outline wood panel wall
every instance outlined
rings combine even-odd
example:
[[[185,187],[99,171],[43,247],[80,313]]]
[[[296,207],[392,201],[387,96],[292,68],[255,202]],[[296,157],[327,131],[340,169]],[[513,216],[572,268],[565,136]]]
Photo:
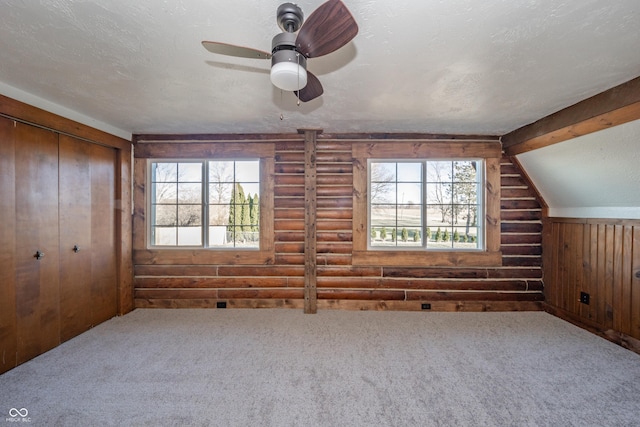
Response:
[[[544,278],[546,300],[550,312],[587,328],[625,346],[640,352],[640,220],[548,218],[544,224]],[[589,304],[579,302],[582,291],[589,295]]]
[[[500,202],[501,264],[489,266],[434,266],[426,262],[421,266],[405,267],[360,266],[353,263],[353,142],[379,139],[390,143],[388,135],[319,135],[315,145],[316,199],[316,268],[317,308],[421,310],[426,303],[433,310],[540,310],[543,297],[541,245],[542,240],[541,203],[517,165],[507,156],[500,160],[501,197]],[[304,307],[305,281],[305,135],[253,135],[249,141],[246,136],[184,136],[174,143],[184,146],[191,142],[210,144],[222,143],[241,146],[257,141],[274,146],[273,193],[273,256],[257,264],[227,257],[218,263],[215,254],[205,255],[193,250],[183,251],[179,259],[158,261],[158,251],[146,248],[145,201],[145,161],[164,152],[174,136],[134,135],[136,159],[135,165],[134,272],[136,307],[217,307],[220,302],[229,307]],[[162,144],[162,150],[153,150],[153,144]]]

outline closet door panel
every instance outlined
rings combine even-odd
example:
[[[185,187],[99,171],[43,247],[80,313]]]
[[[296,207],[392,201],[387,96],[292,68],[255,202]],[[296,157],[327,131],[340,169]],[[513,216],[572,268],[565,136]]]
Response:
[[[60,341],[59,284],[58,193],[58,137],[56,133],[27,125],[18,122],[15,129],[15,162],[16,178],[15,182],[16,236],[16,305],[17,327],[17,362],[22,363],[58,345]],[[38,260],[37,253],[42,255]]]
[[[0,216],[1,220],[0,229],[0,374],[16,366],[17,334],[16,314],[15,273],[16,262],[15,255],[15,225],[16,221],[15,208],[15,162],[14,121],[0,117]]]
[[[87,330],[92,326],[91,305],[91,261],[92,257],[91,220],[92,201],[91,196],[91,144],[60,134],[59,177],[60,256],[60,290],[61,340],[65,341]]]
[[[115,189],[116,153],[114,149],[92,144],[91,151],[91,194],[92,204],[91,215],[92,279],[91,283],[92,319],[94,326],[117,315],[117,262],[115,240]]]

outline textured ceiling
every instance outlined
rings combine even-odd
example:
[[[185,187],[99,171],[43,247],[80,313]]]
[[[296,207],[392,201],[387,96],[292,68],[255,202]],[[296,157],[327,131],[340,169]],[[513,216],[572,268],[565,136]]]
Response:
[[[640,2],[636,0],[344,0],[361,28],[358,36],[348,45],[333,54],[310,60],[308,68],[321,79],[326,93],[320,98],[297,107],[294,95],[276,90],[269,82],[269,62],[212,55],[201,46],[201,40],[213,40],[269,50],[271,39],[279,30],[274,16],[281,0],[73,0],[25,1],[0,0],[0,92],[20,91],[54,103],[126,133],[250,133],[292,132],[301,127],[321,127],[327,132],[415,132],[500,135],[640,75]],[[306,16],[322,3],[318,0],[298,1]]]

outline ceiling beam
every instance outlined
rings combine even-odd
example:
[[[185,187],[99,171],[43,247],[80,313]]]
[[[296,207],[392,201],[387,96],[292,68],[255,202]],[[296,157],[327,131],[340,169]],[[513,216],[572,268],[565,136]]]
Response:
[[[507,155],[516,155],[618,125],[635,120],[640,119],[640,76],[627,82],[596,95],[502,136],[503,149]]]

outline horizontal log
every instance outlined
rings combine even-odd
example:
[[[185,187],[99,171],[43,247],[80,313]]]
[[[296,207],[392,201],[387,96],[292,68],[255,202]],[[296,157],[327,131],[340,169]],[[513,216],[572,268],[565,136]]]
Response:
[[[225,302],[227,308],[287,308],[302,309],[304,305],[304,299],[231,299],[223,300],[202,298],[184,299],[140,299],[135,299],[135,308],[201,308],[216,309],[219,302]]]
[[[316,165],[316,170],[318,177],[322,176],[324,174],[331,174],[338,175],[342,174],[346,176],[351,176],[353,171],[353,165],[350,161],[349,163],[321,163]]]
[[[316,147],[318,151],[333,151],[331,152],[345,151],[349,153],[351,152],[351,141],[329,140],[318,139]]]
[[[278,231],[304,231],[304,220],[296,220],[288,219],[284,220],[276,219],[274,222],[274,229]]]
[[[316,160],[318,164],[327,163],[344,163],[349,164],[353,162],[353,157],[351,152],[336,152],[318,151],[316,155]]]
[[[321,277],[336,277],[340,278],[353,277],[361,277],[365,276],[372,277],[382,277],[382,267],[356,267],[352,266],[342,267],[338,267],[318,266],[317,273],[318,278]]]
[[[500,202],[500,208],[508,210],[509,209],[515,209],[519,210],[526,209],[541,209],[541,205],[537,200],[533,199],[524,200],[510,199],[506,199],[502,198]]]
[[[303,172],[302,174],[292,175],[293,174],[281,175],[274,175],[274,184],[276,188],[280,186],[299,186],[304,187],[305,181],[305,177]]]
[[[352,221],[349,220],[345,221],[330,219],[328,220],[323,218],[323,219],[318,218],[316,223],[316,227],[318,231],[343,231],[348,230],[348,235],[343,241],[350,241],[351,232],[352,228]],[[347,233],[344,233],[343,236],[347,234]],[[341,242],[343,239],[341,237]]]
[[[133,296],[137,299],[225,299],[248,298],[263,298],[294,299],[303,298],[303,288],[288,288],[286,289],[190,289],[136,289]]]
[[[500,170],[501,175],[520,175],[522,172],[519,168],[510,161],[507,162],[509,163],[503,163],[503,161],[501,161]]]
[[[274,210],[274,220],[304,220],[305,212],[303,208],[295,209],[287,209],[279,208]]]
[[[501,232],[522,233],[542,233],[542,224],[538,222],[501,222]]]
[[[501,268],[448,268],[436,267],[424,268],[420,267],[416,268],[408,267],[383,267],[383,277],[416,278],[430,278],[434,279],[443,278],[468,279],[486,279],[509,278],[526,278],[537,279],[542,278],[542,271],[538,268],[511,268],[507,269]]]
[[[233,288],[281,288],[290,287],[289,278],[285,277],[212,277],[202,278],[190,277],[186,278],[182,277],[141,278],[139,277],[134,279],[134,285],[136,289],[147,288],[158,288],[175,289],[196,288],[201,289],[208,288],[212,289]]]
[[[523,188],[501,187],[501,198],[509,199],[512,198],[526,198],[537,197],[537,196],[534,190],[530,188]]]
[[[529,256],[531,257],[523,256],[503,256],[502,265],[506,267],[521,267],[542,266],[542,258],[539,256]]]
[[[285,151],[304,151],[304,136],[299,136],[299,139],[293,138],[288,138],[285,140],[275,141],[275,148],[276,152]]]
[[[542,240],[542,234],[529,234],[507,233],[501,233],[501,244],[541,244]]]
[[[347,174],[343,173],[339,174],[322,174],[318,173],[316,178],[317,186],[331,186],[335,185],[348,186],[353,186],[353,178],[351,174]]]
[[[322,186],[318,185],[316,190],[317,194],[317,197],[332,197],[330,198],[339,197],[345,197],[350,200],[353,195],[353,188],[351,185],[347,186],[341,185],[324,185]]]
[[[304,175],[305,171],[304,166],[304,162],[299,163],[275,163],[274,170],[276,177],[280,174],[290,174],[295,175],[300,174]]]
[[[383,311],[387,310],[402,311],[421,311],[426,313],[431,312],[467,312],[538,311],[542,311],[542,303],[538,301],[435,301],[430,304],[430,310],[423,310],[421,301],[373,301],[351,300],[318,300],[318,310],[335,309],[343,310],[376,311]]]
[[[542,209],[538,210],[501,210],[500,217],[502,221],[527,221],[542,220]]]
[[[304,268],[289,266],[274,265],[272,266],[218,266],[218,276],[223,277],[246,276],[271,276],[294,277],[300,277],[304,276]]]
[[[544,301],[544,295],[540,292],[470,292],[462,291],[458,292],[420,291],[408,290],[406,293],[406,299],[410,301],[412,300],[423,301],[440,301],[444,300],[455,301]]]
[[[538,245],[518,245],[516,246],[501,246],[501,250],[504,255],[542,255],[542,247]]]
[[[297,152],[289,151],[284,152],[280,151],[276,151],[275,156],[275,161],[276,165],[283,163],[296,163],[304,165],[304,151]]]
[[[524,179],[520,176],[501,176],[501,180],[500,181],[501,187],[528,187],[528,185]],[[502,173],[502,168],[501,171]]]
[[[305,186],[275,186],[274,189],[274,195],[277,201],[280,198],[301,198],[304,200]],[[276,206],[279,204],[276,200]]]
[[[276,242],[275,247],[275,252],[278,254],[299,254],[304,253],[304,242]]]
[[[392,267],[397,266],[416,267],[425,265],[447,267],[484,267],[501,265],[502,255],[500,252],[474,252],[470,251],[464,252],[442,251],[367,251],[353,250],[354,264],[363,266],[369,265],[387,266]]]
[[[347,220],[352,220],[352,211],[349,209],[336,209],[330,208],[332,209],[318,209],[316,213],[318,220],[338,220],[342,219]]]
[[[319,288],[317,291],[318,295],[318,299],[330,299],[353,300],[405,300],[405,291],[387,290],[356,290],[334,289],[329,289]]]
[[[304,242],[305,236],[304,232],[292,231],[285,231],[281,232],[277,230],[274,235],[275,239],[275,242]]]
[[[214,277],[218,275],[218,266],[186,265],[134,265],[134,276],[198,276],[203,277],[214,276]]]
[[[334,242],[327,242],[317,241],[317,254],[351,254],[353,247],[352,243]]]
[[[351,254],[318,254],[317,259],[317,264],[318,266],[322,265],[327,266],[347,266],[352,265],[352,258]]]
[[[319,276],[317,282],[318,288],[351,289],[367,289],[422,290],[445,291],[509,291],[513,292],[536,291],[542,291],[543,285],[541,280],[469,280],[447,279],[404,279],[372,277],[327,277]]]
[[[296,197],[280,196],[277,194],[275,194],[274,201],[274,209],[305,209],[305,202],[304,197]]]
[[[318,197],[317,202],[317,209],[351,209],[353,204],[352,197]],[[303,197],[291,197],[277,194],[274,198],[274,208],[291,208],[293,209],[305,207],[305,202]]]

